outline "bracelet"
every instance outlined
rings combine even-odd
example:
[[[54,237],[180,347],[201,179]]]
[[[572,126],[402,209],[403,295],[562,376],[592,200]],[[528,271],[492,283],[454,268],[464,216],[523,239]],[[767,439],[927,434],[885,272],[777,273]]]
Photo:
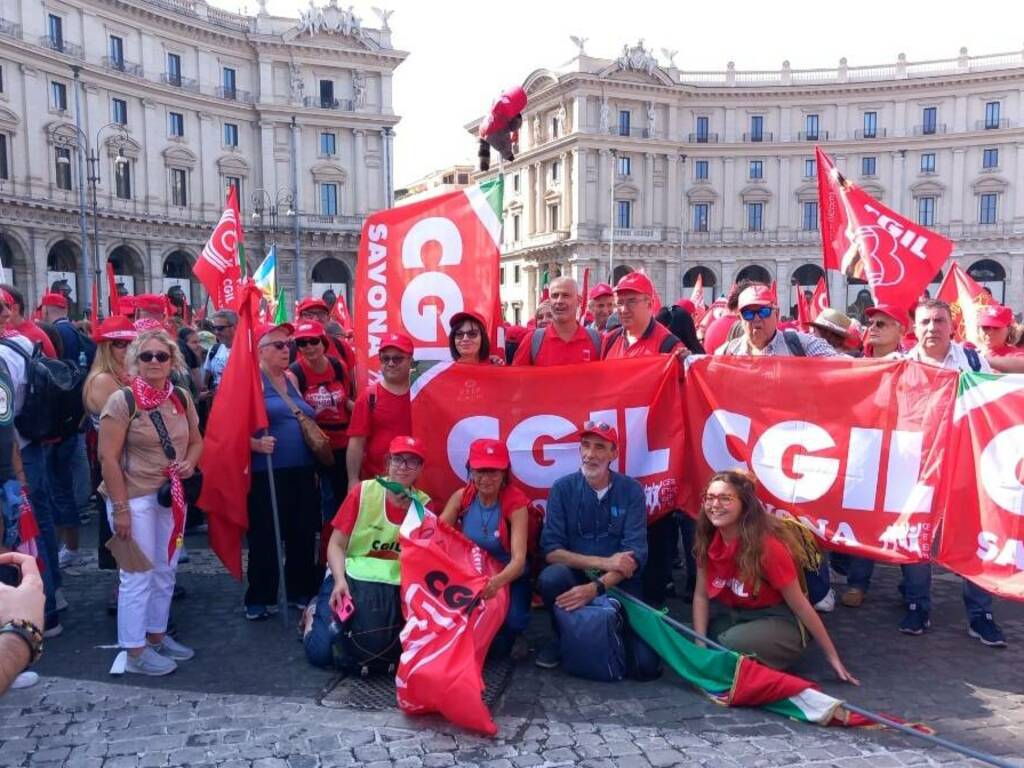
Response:
[[[114,501],[112,503],[112,507],[115,514],[122,512],[130,512],[130,503],[126,501],[124,502],[120,502]]]
[[[596,586],[597,596],[602,596],[606,594],[606,585],[598,578],[596,578],[591,582]]]
[[[30,653],[30,664],[35,663],[42,655],[44,638],[42,630],[30,621],[22,619],[15,619],[8,622],[0,627],[0,634],[11,633],[17,635],[28,645]]]

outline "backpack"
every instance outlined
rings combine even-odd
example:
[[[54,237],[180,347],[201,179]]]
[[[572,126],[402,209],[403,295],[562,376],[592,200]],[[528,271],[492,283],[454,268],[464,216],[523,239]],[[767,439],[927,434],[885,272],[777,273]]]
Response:
[[[798,577],[802,591],[807,595],[812,605],[824,597],[830,587],[830,580],[828,558],[824,556],[815,536],[809,528],[793,518],[778,518],[780,525],[779,538],[787,548],[792,556],[797,569]]]
[[[533,365],[539,353],[547,330],[543,328],[539,328],[534,330],[531,337],[530,356],[530,364]],[[599,332],[590,327],[584,327],[594,349],[595,360],[600,359],[601,351],[601,336]]]
[[[624,329],[621,325],[604,335],[604,344],[600,354],[602,358],[606,357],[608,352],[619,337],[624,333]],[[661,354],[668,354],[680,343],[679,339],[670,333],[660,341],[658,352]]]
[[[366,672],[394,673],[402,651],[400,633],[404,625],[401,610],[398,587],[388,584],[348,578],[348,584],[355,611],[339,626],[340,632],[333,646],[333,660],[336,668],[351,673]]]
[[[76,434],[85,414],[82,393],[87,372],[67,360],[48,358],[43,355],[39,344],[35,345],[30,355],[22,347],[10,339],[0,338],[0,343],[16,351],[25,360],[25,398],[20,412],[15,418],[15,425],[22,438],[31,441],[58,440]]]
[[[562,671],[573,676],[603,682],[621,681],[626,675],[627,669],[624,622],[618,602],[602,594],[588,604],[571,611],[566,611],[556,605],[553,609],[554,621],[558,628],[562,659],[561,664]]]
[[[783,330],[783,339],[792,356],[797,357],[805,357],[806,353],[799,336],[796,332],[789,330]]]

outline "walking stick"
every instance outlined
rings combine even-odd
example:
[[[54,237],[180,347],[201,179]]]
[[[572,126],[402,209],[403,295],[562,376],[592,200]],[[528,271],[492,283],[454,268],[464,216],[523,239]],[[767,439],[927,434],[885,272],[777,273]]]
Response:
[[[997,757],[913,728],[871,711],[843,701],[842,707],[885,727],[894,729],[906,734],[999,768],[1015,768],[1012,764]],[[682,623],[661,612],[639,599],[617,588],[611,588],[608,593],[620,600],[627,600],[638,606],[646,608],[659,615],[662,621],[691,639],[703,643],[709,648],[732,653],[736,652],[708,638]]]
[[[276,487],[271,454],[266,454],[270,495],[275,538],[275,549],[277,562],[279,581],[277,599],[283,627],[287,629],[289,624],[285,577],[280,520],[276,494]],[[264,436],[269,435],[269,430],[265,430]]]

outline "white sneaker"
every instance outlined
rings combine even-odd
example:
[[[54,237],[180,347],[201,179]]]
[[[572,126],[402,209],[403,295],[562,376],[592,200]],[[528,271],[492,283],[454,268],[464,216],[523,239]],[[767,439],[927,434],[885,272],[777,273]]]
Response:
[[[78,550],[71,550],[66,547],[62,547],[59,552],[58,556],[59,568],[65,568],[74,567],[80,564],[82,557]]]
[[[830,588],[827,594],[818,602],[813,606],[816,611],[820,613],[830,613],[834,611],[836,600],[834,589]]]
[[[160,644],[151,644],[148,646],[163,657],[176,661],[183,661],[192,659],[195,654],[194,650],[177,641],[168,635],[166,635]]]
[[[174,672],[177,668],[175,661],[160,654],[152,646],[148,646],[137,656],[127,655],[127,660],[125,668],[126,672],[152,676],[162,676]]]
[[[21,673],[15,678],[10,687],[13,689],[21,689],[31,687],[38,683],[39,679],[39,675],[33,671],[26,671]]]
[[[55,593],[55,600],[56,610],[60,612],[68,609],[69,605],[64,593],[63,588],[58,588]]]

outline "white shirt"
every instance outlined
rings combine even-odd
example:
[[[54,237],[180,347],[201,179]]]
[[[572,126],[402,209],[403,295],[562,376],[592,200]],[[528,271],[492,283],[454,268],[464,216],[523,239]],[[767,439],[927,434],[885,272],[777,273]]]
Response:
[[[974,372],[969,362],[963,345],[951,341],[945,359],[940,363],[925,355],[920,344],[915,345],[906,355],[906,359],[912,360],[937,367],[965,372]],[[992,373],[993,370],[984,357],[979,354],[980,366],[979,372]]]
[[[210,373],[213,378],[214,386],[219,386],[222,377],[227,364],[230,352],[230,348],[222,343],[219,345],[215,355],[208,356],[203,367],[204,372]]]
[[[786,342],[783,329],[779,329],[766,346],[760,350],[754,349],[745,335],[727,342],[714,353],[738,356],[793,356]],[[807,357],[830,357],[841,355],[835,349],[824,340],[814,335],[797,331],[789,331],[797,337]]]

